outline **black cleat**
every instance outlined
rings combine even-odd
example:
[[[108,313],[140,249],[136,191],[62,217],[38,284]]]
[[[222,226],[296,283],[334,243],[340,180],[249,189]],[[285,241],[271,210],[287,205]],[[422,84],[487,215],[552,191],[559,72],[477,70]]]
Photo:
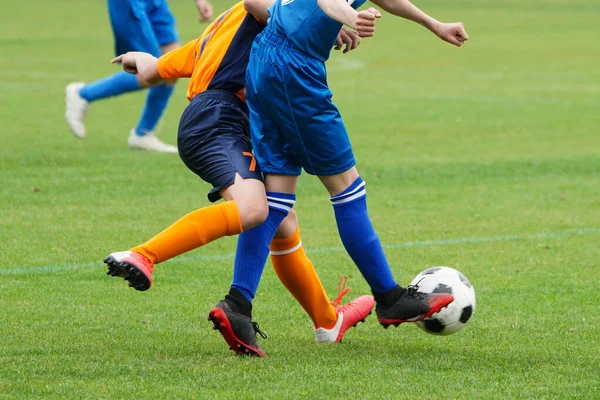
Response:
[[[406,288],[392,305],[388,306],[378,303],[377,302],[376,311],[380,324],[386,329],[391,325],[398,327],[401,323],[408,322],[418,322],[430,317],[449,305],[455,299],[451,294],[441,293],[429,294],[418,291],[418,285],[413,285]]]
[[[213,321],[213,329],[218,330],[224,338],[229,346],[229,348],[239,355],[245,355],[261,357],[265,357],[266,353],[259,346],[256,336],[258,334],[264,338],[268,337],[261,331],[257,323],[252,321],[248,316],[232,311],[227,300],[223,300],[210,310],[208,320]]]

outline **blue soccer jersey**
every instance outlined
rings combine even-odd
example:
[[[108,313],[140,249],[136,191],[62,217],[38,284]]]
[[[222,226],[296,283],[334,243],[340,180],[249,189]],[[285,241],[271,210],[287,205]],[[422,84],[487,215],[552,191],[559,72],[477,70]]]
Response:
[[[327,16],[318,5],[317,0],[277,0],[269,10],[271,16],[268,21],[269,27],[290,41],[301,51],[311,57],[324,61],[328,59],[330,52],[343,25]],[[357,9],[367,1],[365,0],[347,0],[353,8]]]

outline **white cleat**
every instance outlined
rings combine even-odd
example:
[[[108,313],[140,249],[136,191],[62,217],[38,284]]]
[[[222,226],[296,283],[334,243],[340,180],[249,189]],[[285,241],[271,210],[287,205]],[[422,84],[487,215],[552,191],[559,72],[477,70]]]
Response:
[[[153,133],[148,133],[142,136],[140,136],[135,133],[135,129],[133,129],[130,134],[128,140],[128,144],[131,149],[153,151],[165,153],[178,153],[178,150],[176,146],[170,145],[163,142]]]
[[[374,306],[374,298],[368,295],[364,295],[357,298],[345,305],[335,305],[338,318],[335,326],[330,329],[320,328],[314,328],[315,339],[317,343],[328,343],[341,342],[348,329],[356,327],[359,322],[364,322],[366,317],[370,314]],[[339,304],[344,291],[332,304]]]
[[[84,121],[89,103],[79,95],[79,91],[85,84],[81,82],[75,82],[67,85],[65,93],[66,109],[65,115],[66,121],[70,128],[73,134],[79,138],[84,138],[86,133]]]
[[[332,329],[318,328],[314,328],[314,332],[315,338],[316,343],[335,343],[343,323],[343,314],[338,314],[338,319],[336,325]]]

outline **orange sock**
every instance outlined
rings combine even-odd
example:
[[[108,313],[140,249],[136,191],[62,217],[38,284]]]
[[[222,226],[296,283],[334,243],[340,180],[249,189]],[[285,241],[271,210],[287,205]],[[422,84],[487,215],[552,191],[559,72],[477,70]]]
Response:
[[[238,235],[243,231],[237,205],[233,200],[222,203],[201,208],[186,215],[142,245],[134,247],[130,250],[144,255],[155,263],[162,262],[191,250],[195,249],[224,236]]]
[[[299,227],[292,236],[284,239],[273,239],[271,243],[271,260],[277,275],[284,285],[301,305],[312,320],[316,328],[332,329],[337,321],[337,314],[335,307],[331,304],[311,261],[307,257],[301,244]]]

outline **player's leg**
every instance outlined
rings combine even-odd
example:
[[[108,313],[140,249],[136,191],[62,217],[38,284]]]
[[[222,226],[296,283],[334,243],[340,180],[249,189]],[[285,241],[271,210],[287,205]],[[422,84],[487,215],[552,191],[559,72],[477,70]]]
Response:
[[[84,121],[89,104],[95,101],[141,89],[147,86],[146,82],[139,81],[137,76],[121,71],[102,79],[86,84],[79,82],[69,84],[66,89],[66,120],[73,133],[78,137],[84,137],[86,132]],[[133,50],[148,52],[158,56],[160,51],[148,20],[145,16],[145,11],[140,9],[138,2],[130,1],[108,0],[108,9],[115,42],[115,49],[117,55]]]
[[[404,289],[396,283],[385,255],[379,238],[372,225],[367,208],[365,183],[360,177],[355,167],[337,175],[319,176],[330,194],[339,234],[345,248],[369,284],[377,302],[377,312],[380,323],[385,327],[405,322],[421,320],[440,310],[453,300],[450,295],[423,296],[412,289]]]
[[[149,89],[144,107],[138,123],[131,133],[128,142],[130,147],[136,149],[148,149],[173,153],[178,151],[175,146],[167,145],[158,140],[155,134],[156,127],[163,115],[173,91],[176,80],[170,80],[164,82]],[[160,48],[160,54],[164,54],[179,47],[179,39],[175,27],[175,20],[168,7],[166,1],[161,1],[157,2],[148,2],[146,13],[153,35],[152,36]]]
[[[270,142],[270,149],[278,149],[273,153],[261,152],[262,162],[270,156],[270,164],[277,165],[289,175],[285,192],[267,190],[266,195],[269,211],[265,222],[258,226],[242,233],[238,238],[232,284],[228,295],[209,312],[209,318],[224,337],[230,348],[238,354],[248,354],[256,356],[264,356],[264,352],[259,348],[255,336],[250,329],[246,329],[245,338],[254,340],[251,343],[233,335],[229,323],[223,318],[229,308],[238,314],[246,317],[248,322],[251,321],[252,302],[262,275],[265,263],[269,255],[269,246],[280,224],[291,210],[295,202],[295,190],[297,178],[301,170],[299,165],[283,156],[285,152],[284,142],[280,140],[278,135],[274,135],[269,138]],[[275,132],[275,128],[270,119],[263,115],[259,107],[253,107],[250,101],[247,101],[251,121],[249,131],[268,132]],[[262,170],[261,159],[258,163]]]
[[[338,290],[338,297],[331,303],[312,263],[303,248],[296,214],[292,211],[281,224],[272,241],[270,247],[271,260],[277,276],[306,312],[313,321],[315,338],[317,343],[323,343],[340,342],[349,328],[364,320],[371,312],[374,305],[374,300],[372,296],[361,296],[345,305],[340,304],[343,297],[350,289],[345,287],[345,276]]]
[[[359,175],[355,166],[343,172],[337,174],[335,168],[330,171],[320,169],[319,177],[329,192],[340,237],[346,250],[353,260],[370,286],[377,303],[377,312],[380,323],[385,327],[391,324],[397,325],[403,322],[419,321],[430,316],[449,304],[454,298],[450,295],[427,295],[416,292],[415,288],[406,289],[397,284],[394,278],[377,233],[374,229],[367,210],[366,193],[366,184]],[[344,147],[343,142],[347,142],[347,135],[340,124],[338,134],[332,138],[332,146],[337,147]],[[318,154],[318,150],[309,148],[307,154],[313,161],[313,165],[318,165],[311,154]],[[333,121],[328,132],[335,131]],[[334,165],[333,161],[328,165]]]
[[[266,176],[269,181],[267,192],[270,210],[267,222],[239,236],[234,269],[234,280],[227,300],[237,303],[238,309],[245,311],[250,315],[252,302],[269,252],[269,243],[274,244],[281,254],[274,256],[274,265],[281,280],[299,302],[313,320],[317,329],[317,340],[323,342],[340,341],[347,329],[366,317],[374,305],[371,296],[364,296],[345,306],[340,306],[336,309],[329,301],[310,261],[306,256],[301,246],[295,216],[283,218],[293,204],[300,167],[286,145],[284,138],[280,133],[278,127],[264,111],[255,97],[256,89],[250,84],[250,94],[247,99],[251,123],[252,136],[258,149],[257,158],[271,173]],[[241,343],[233,341],[224,334],[231,348],[240,353],[249,349],[242,346],[242,351],[237,347]],[[279,239],[272,239],[277,230]],[[209,318],[214,320],[211,311]]]
[[[281,130],[292,154],[308,173],[320,176],[330,193],[340,236],[346,249],[371,287],[378,305],[377,311],[381,323],[385,325],[423,319],[452,301],[451,296],[435,296],[423,298],[413,290],[405,290],[396,283],[378,237],[372,226],[366,207],[366,186],[354,168],[355,160],[347,133],[338,110],[331,101],[332,96],[327,84],[324,66],[321,62],[308,58],[298,51],[285,51],[288,46],[275,39],[270,40],[268,34],[263,34],[256,42],[262,41],[270,48],[280,51],[270,51],[254,46],[253,53],[263,60],[252,64],[251,78],[256,78],[248,88],[251,97],[287,127]],[[271,76],[273,62],[286,72],[280,76]],[[252,140],[260,142],[261,134],[253,132]],[[264,172],[271,172],[268,165],[261,165]],[[260,150],[255,143],[255,152],[259,158]],[[270,180],[268,176],[265,182],[269,191]],[[273,101],[281,96],[288,101]]]
[[[242,108],[241,101],[233,96],[220,93],[216,95],[207,92],[194,98],[182,116],[179,129],[179,145],[181,158],[187,166],[203,180],[212,184],[213,188],[209,194],[209,200],[214,202],[223,197],[225,202],[201,208],[186,215],[148,241],[125,252],[112,253],[105,261],[108,265],[110,275],[121,276],[130,281],[131,286],[139,290],[147,290],[152,284],[151,276],[153,265],[207,244],[224,236],[235,235],[261,224],[267,216],[268,211],[262,175],[250,152],[251,146],[246,134],[248,130],[248,119]],[[222,124],[221,117],[234,122],[226,126]]]
[[[256,341],[255,329],[256,325],[252,320],[252,302],[257,290],[269,252],[269,246],[280,224],[291,210],[295,202],[295,186],[296,176],[291,176],[291,184],[294,188],[287,193],[270,191],[265,192],[268,205],[268,216],[263,223],[249,230],[245,231],[238,237],[232,282],[229,292],[222,301],[210,310],[208,317],[213,323],[214,329],[218,329],[232,350],[241,355],[266,356]],[[233,312],[236,317],[237,323],[246,322],[238,330],[242,335],[235,334],[232,322],[226,317]]]

